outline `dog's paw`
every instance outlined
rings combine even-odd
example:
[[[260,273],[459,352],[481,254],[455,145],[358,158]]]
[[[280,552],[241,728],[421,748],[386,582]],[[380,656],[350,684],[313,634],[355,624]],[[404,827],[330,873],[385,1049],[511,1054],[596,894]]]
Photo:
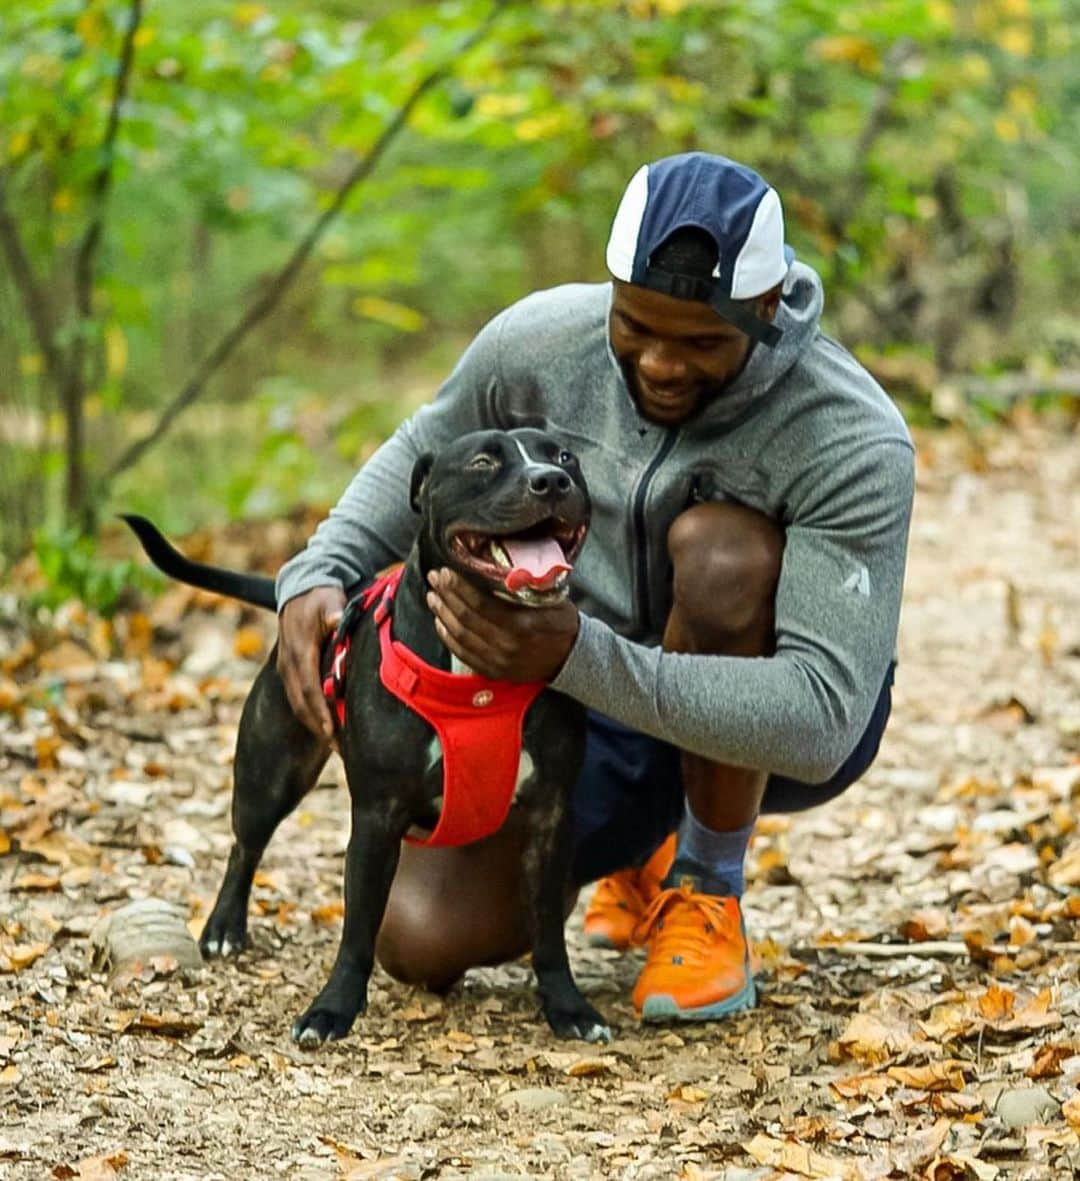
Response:
[[[326,1008],[316,1004],[294,1022],[291,1032],[292,1039],[302,1048],[308,1049],[315,1048],[328,1041],[338,1040],[345,1037],[350,1030],[354,1020],[354,1015]]]
[[[610,1029],[602,1015],[590,1005],[584,1002],[572,1009],[545,1008],[545,1015],[552,1030],[559,1038],[580,1040],[590,1043],[608,1043],[613,1038]]]
[[[212,914],[201,935],[199,942],[200,949],[205,959],[224,958],[237,955],[247,947],[248,941],[245,921],[216,920]]]

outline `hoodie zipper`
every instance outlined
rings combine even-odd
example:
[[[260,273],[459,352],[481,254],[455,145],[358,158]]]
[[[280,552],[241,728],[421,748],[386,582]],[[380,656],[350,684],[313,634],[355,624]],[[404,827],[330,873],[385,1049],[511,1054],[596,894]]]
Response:
[[[658,469],[673,448],[678,438],[678,428],[667,431],[660,447],[648,464],[635,491],[632,506],[632,523],[635,546],[635,569],[634,576],[637,605],[635,615],[638,629],[648,631],[652,616],[649,588],[648,548],[645,524],[645,504],[652,480]]]

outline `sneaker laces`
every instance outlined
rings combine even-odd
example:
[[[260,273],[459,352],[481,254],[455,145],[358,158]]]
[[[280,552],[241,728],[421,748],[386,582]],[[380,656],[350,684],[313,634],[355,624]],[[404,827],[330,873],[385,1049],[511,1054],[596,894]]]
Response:
[[[635,942],[650,942],[650,957],[664,958],[669,955],[681,957],[682,962],[704,963],[718,938],[733,942],[742,937],[738,906],[729,906],[728,899],[694,892],[691,886],[686,883],[661,891],[648,906],[634,931]]]

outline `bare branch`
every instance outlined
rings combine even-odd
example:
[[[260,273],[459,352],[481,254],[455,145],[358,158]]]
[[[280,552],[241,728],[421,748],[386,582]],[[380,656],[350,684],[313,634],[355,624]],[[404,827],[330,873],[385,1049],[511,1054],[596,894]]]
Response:
[[[445,63],[435,68],[418,82],[366,154],[355,162],[325,211],[317,218],[261,296],[256,299],[203,359],[149,431],[123,451],[107,472],[106,481],[111,480],[138,461],[144,453],[164,435],[179,415],[201,395],[208,381],[252,329],[268,315],[294,280],[329,225],[338,215],[355,187],[371,173],[389,146],[403,129],[416,106],[429,91],[449,74],[460,58],[483,38],[509,0],[498,0],[484,21],[459,44]]]
[[[37,278],[17,225],[6,201],[6,179],[4,171],[0,169],[0,242],[12,273],[38,346],[44,358],[47,371],[57,385],[63,381],[66,370],[65,360],[55,340],[55,317],[44,290]]]
[[[142,19],[142,0],[131,0],[128,22],[121,49],[107,122],[99,152],[99,165],[91,183],[89,220],[77,252],[74,265],[76,306],[80,317],[85,318],[91,314],[94,262],[104,226],[105,210],[114,172],[115,158],[115,145],[123,102],[126,96],[134,59],[135,38]]]

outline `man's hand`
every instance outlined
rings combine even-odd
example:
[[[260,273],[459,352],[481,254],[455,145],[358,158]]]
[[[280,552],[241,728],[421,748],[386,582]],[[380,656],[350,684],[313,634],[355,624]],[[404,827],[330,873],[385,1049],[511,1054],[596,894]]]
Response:
[[[288,601],[280,614],[277,668],[282,679],[290,706],[303,725],[317,735],[333,743],[335,732],[332,718],[322,690],[320,671],[320,653],[326,637],[338,626],[346,599],[343,590],[338,587],[319,587]]]
[[[567,599],[551,607],[522,608],[481,592],[451,570],[444,568],[427,575],[430,586],[427,601],[435,616],[437,633],[452,653],[478,674],[491,678],[522,682],[550,680],[559,672],[576,639],[579,625],[577,610]]]

